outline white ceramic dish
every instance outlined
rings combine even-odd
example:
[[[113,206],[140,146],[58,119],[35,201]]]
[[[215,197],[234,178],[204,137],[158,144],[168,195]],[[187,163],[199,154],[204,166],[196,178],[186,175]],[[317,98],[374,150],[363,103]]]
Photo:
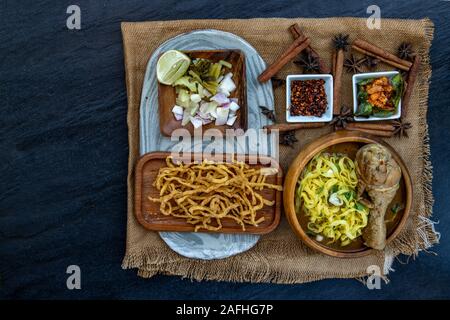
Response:
[[[333,79],[332,75],[326,74],[304,74],[300,75],[291,75],[287,76],[286,83],[286,118],[287,122],[303,123],[314,122],[328,122],[332,120],[333,114]],[[291,82],[295,80],[318,80],[320,79],[325,80],[325,90],[327,98],[327,108],[325,113],[321,117],[311,116],[292,116],[290,113],[291,89]]]
[[[389,71],[387,72],[382,72],[362,73],[353,75],[352,79],[353,93],[353,113],[355,114],[358,109],[358,97],[357,99],[358,92],[357,83],[362,80],[370,78],[376,78],[384,76],[388,77],[390,79],[399,73],[398,71]],[[368,116],[370,117],[359,117],[355,116],[354,119],[356,121],[381,121],[386,120],[399,119],[401,115],[401,98],[398,107],[395,113],[391,116],[382,118],[380,117]]]

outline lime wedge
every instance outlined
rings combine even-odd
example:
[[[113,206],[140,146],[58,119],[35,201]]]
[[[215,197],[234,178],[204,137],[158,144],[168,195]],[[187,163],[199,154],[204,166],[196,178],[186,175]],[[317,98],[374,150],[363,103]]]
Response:
[[[160,83],[168,85],[171,85],[185,74],[189,66],[191,61],[189,57],[183,53],[179,51],[175,50],[170,50],[161,55],[157,63],[157,78]]]

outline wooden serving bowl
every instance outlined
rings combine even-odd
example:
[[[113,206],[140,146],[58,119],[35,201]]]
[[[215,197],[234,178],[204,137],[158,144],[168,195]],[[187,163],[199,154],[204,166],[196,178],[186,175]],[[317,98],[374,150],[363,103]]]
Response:
[[[392,220],[387,225],[387,238],[386,243],[391,242],[399,233],[404,226],[409,215],[412,203],[413,192],[411,180],[409,172],[404,162],[394,149],[387,143],[373,136],[361,132],[343,130],[323,136],[306,146],[297,156],[290,166],[285,178],[283,197],[285,214],[293,230],[300,239],[311,248],[325,254],[336,257],[345,258],[351,258],[364,256],[372,252],[373,249],[365,246],[361,237],[357,238],[348,246],[342,247],[338,243],[332,244],[326,244],[326,238],[323,243],[317,241],[306,233],[308,218],[302,210],[297,213],[295,209],[295,192],[297,188],[298,179],[306,166],[315,155],[323,151],[341,153],[347,154],[351,159],[355,158],[357,150],[365,144],[376,143],[383,145],[388,149],[401,168],[402,172],[402,178],[400,182],[400,187],[394,199],[389,206],[386,215],[386,220]],[[390,209],[392,205],[399,202],[403,203],[405,207],[394,216]]]

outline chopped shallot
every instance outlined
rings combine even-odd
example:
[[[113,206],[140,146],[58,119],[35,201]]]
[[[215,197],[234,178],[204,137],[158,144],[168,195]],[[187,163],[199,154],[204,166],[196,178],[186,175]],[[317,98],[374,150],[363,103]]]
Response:
[[[233,101],[229,103],[229,107],[231,111],[236,112],[238,109],[239,111],[240,106],[236,103]]]
[[[228,119],[229,110],[228,108],[218,107],[216,110],[217,115],[215,123],[215,125],[224,125],[226,124]]]
[[[191,115],[190,120],[192,124],[196,129],[202,126],[203,124],[203,122],[201,118],[196,116],[194,117],[192,117]]]
[[[183,107],[176,105],[175,104],[172,110],[172,111],[174,114],[183,115]]]
[[[230,126],[232,126],[236,120],[237,116],[235,114],[234,116],[230,116],[227,121],[226,124]]]
[[[230,102],[230,101],[224,93],[220,92],[219,92],[210,99],[210,100],[215,101],[220,105],[222,105]]]

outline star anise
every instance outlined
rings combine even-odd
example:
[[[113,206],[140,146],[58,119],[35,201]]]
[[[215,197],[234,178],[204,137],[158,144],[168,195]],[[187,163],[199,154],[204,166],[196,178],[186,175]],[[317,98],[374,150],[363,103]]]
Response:
[[[285,85],[286,81],[287,80],[276,77],[272,77],[271,79],[273,88],[275,89],[284,85]]]
[[[344,67],[345,67],[347,72],[350,73],[361,73],[362,71],[363,64],[365,60],[365,58],[358,59],[352,54],[351,53],[350,57],[345,59],[344,63]]]
[[[309,53],[303,53],[299,59],[294,61],[294,63],[295,63],[302,67],[304,72],[319,72],[319,62],[317,58]]]
[[[328,125],[333,126],[334,130],[342,129],[345,128],[346,124],[353,121],[353,114],[350,108],[346,106],[342,106],[339,114],[334,116],[333,120]]]
[[[413,128],[410,122],[404,122],[400,119],[398,120],[393,121],[394,131],[394,135],[401,137],[408,137],[407,129]]]
[[[339,34],[340,35],[336,35],[333,39],[334,46],[336,50],[340,50],[341,49],[345,51],[347,51],[347,48],[349,44],[348,41],[349,35]]]
[[[399,46],[398,51],[398,56],[402,59],[408,60],[412,60],[415,54],[413,50],[412,51],[412,46],[410,43],[404,42]]]
[[[276,122],[275,113],[274,115],[274,110],[267,108],[269,107],[263,106],[259,106],[260,110],[261,108],[261,113],[265,116],[270,120],[274,122]]]
[[[294,142],[295,144],[298,140],[295,135],[295,130],[290,130],[292,131],[283,132],[280,136],[280,144],[288,146],[292,148],[293,148]]]
[[[366,67],[370,70],[374,69],[380,61],[379,59],[366,55],[364,58],[364,63]]]

